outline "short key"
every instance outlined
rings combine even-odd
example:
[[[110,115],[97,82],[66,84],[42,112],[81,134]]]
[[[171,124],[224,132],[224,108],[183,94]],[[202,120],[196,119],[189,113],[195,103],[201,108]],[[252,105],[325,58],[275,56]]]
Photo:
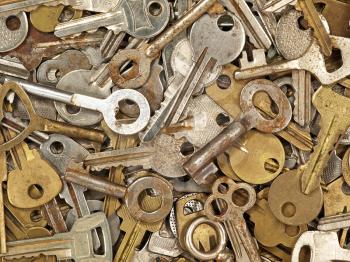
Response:
[[[244,218],[243,217],[243,213],[250,209],[255,204],[256,198],[255,190],[249,185],[245,183],[239,183],[237,184],[232,180],[224,176],[215,181],[212,187],[212,195],[209,196],[205,203],[204,207],[205,213],[209,219],[219,222],[223,222],[228,234],[234,250],[235,256],[237,262],[246,261],[242,258],[248,256],[250,262],[257,262],[261,260],[257,247],[257,245],[254,241],[248,229]],[[235,193],[239,190],[245,191],[248,195],[248,199],[240,200],[242,199],[234,199]],[[220,214],[216,215],[213,209],[213,204],[216,202],[220,209]],[[224,209],[223,202],[228,209]]]
[[[217,0],[202,0],[179,19],[177,21],[174,25],[170,27],[156,38],[156,39],[149,43],[144,45],[137,49],[122,50],[115,55],[110,64],[110,71],[113,82],[122,88],[137,88],[145,84],[150,75],[151,63],[160,56],[161,50],[174,39],[174,37],[188,28],[212,6],[216,3]],[[136,62],[139,67],[139,73],[137,78],[126,79],[123,77],[120,69],[124,64],[130,60]]]
[[[27,240],[23,240],[8,242],[8,252],[5,254],[1,254],[0,257],[8,259],[12,259],[26,257],[35,257],[41,255],[55,255],[58,260],[69,259],[74,259],[75,262],[90,261],[110,262],[112,259],[112,251],[110,231],[107,219],[103,213],[94,213],[94,214],[78,219],[73,226],[70,232],[57,234],[51,237],[36,238]],[[99,227],[101,229],[103,241],[104,241],[104,255],[95,254],[93,248],[91,230]]]
[[[249,68],[238,71],[234,74],[236,79],[246,79],[259,77],[267,75],[289,71],[294,70],[292,69],[306,70],[313,74],[322,84],[327,85],[335,83],[348,76],[348,73],[350,69],[350,39],[336,36],[330,36],[333,46],[341,51],[341,55],[343,64],[340,68],[333,72],[328,72],[325,64],[325,60],[316,41],[313,42],[306,53],[299,58],[293,60],[280,62],[272,64]]]
[[[166,0],[148,0],[136,1],[120,0],[117,8],[110,12],[88,16],[63,23],[57,25],[55,29],[55,35],[58,37],[65,37],[78,34],[83,32],[96,30],[101,27],[105,27],[110,30],[112,30],[116,35],[124,31],[136,38],[150,38],[155,36],[163,30],[169,21],[170,13],[170,9]],[[155,6],[161,11],[154,10]]]
[[[12,81],[19,84],[27,92],[37,96],[72,105],[101,112],[107,125],[108,125],[111,130],[119,134],[134,134],[142,130],[147,124],[150,118],[150,107],[146,98],[140,93],[134,90],[117,90],[105,99],[100,99],[84,95],[61,91],[48,87],[13,77],[7,76],[0,76],[0,83],[8,82]],[[133,123],[125,124],[116,121],[115,115],[119,108],[119,102],[126,99],[128,99],[135,102],[138,106],[140,110],[139,116]]]
[[[321,116],[320,132],[318,135],[318,142],[314,149],[309,161],[301,169],[302,174],[301,181],[301,188],[303,193],[309,194],[320,186],[321,175],[328,162],[330,155],[335,148],[336,144],[342,135],[344,135],[350,125],[350,98],[340,95],[333,91],[332,91],[330,87],[320,87],[315,93],[312,100],[315,107]]]
[[[242,109],[242,114],[239,121],[233,122],[218,135],[203,147],[192,155],[183,166],[186,171],[195,181],[202,178],[206,170],[206,169],[217,156],[224,152],[245,133],[254,127],[263,132],[276,132],[285,128],[288,124],[292,116],[292,110],[288,100],[284,94],[276,85],[269,81],[264,79],[250,81],[242,90],[240,98],[240,105]],[[262,116],[253,104],[253,96],[258,92],[267,92],[277,106],[279,111],[275,119],[269,120]]]

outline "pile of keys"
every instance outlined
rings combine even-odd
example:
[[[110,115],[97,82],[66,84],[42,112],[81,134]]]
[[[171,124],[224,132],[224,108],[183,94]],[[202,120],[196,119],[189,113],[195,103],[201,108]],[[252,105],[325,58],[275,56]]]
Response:
[[[79,262],[152,262],[220,261],[243,262],[304,262],[350,261],[350,77],[350,4],[347,0],[0,0],[0,261],[37,262],[72,261]]]

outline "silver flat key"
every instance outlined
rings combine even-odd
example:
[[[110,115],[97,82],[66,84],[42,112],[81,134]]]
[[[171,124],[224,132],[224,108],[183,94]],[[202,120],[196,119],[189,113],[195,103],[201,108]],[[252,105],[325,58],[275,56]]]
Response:
[[[13,58],[6,56],[1,58],[0,59],[0,73],[12,76],[17,77],[24,79],[28,79],[30,77],[30,73],[24,66],[17,58]]]
[[[142,0],[134,1],[121,0],[117,8],[110,12],[88,16],[63,23],[57,25],[55,29],[55,35],[58,37],[64,37],[90,31],[95,31],[101,27],[105,27],[110,30],[112,30],[116,35],[124,31],[136,38],[150,38],[160,33],[166,26],[170,17],[170,9],[167,1],[163,0]]]
[[[346,214],[341,214],[325,217],[320,218],[319,222],[318,223],[317,229],[321,231],[337,231],[344,228],[350,228],[350,213],[344,213]]]
[[[46,237],[15,241],[11,242],[7,242],[8,249],[6,254],[0,254],[0,257],[8,259],[13,259],[27,257],[36,257],[40,255],[52,255],[56,256],[58,260],[68,259],[72,259],[77,262],[90,261],[108,262],[112,261],[112,254],[111,237],[107,219],[104,213],[100,212],[77,219],[70,232],[56,234],[51,237]],[[101,228],[103,243],[103,254],[97,254],[94,252],[92,240],[91,229]]]
[[[235,73],[235,79],[244,79],[255,78],[277,73],[279,73],[294,70],[292,69],[306,70],[313,74],[323,85],[329,85],[335,83],[349,75],[350,66],[350,39],[336,36],[330,36],[333,46],[340,50],[342,59],[342,66],[333,72],[328,72],[325,64],[325,60],[316,41],[314,41],[306,53],[299,58],[293,60],[280,62],[273,64],[240,70]]]
[[[271,0],[266,2],[262,10],[266,12],[273,12],[278,10],[288,5],[290,5],[295,4],[296,0]]]
[[[102,99],[84,95],[71,93],[66,91],[60,91],[52,88],[37,84],[17,78],[4,75],[0,77],[0,83],[11,82],[16,82],[27,92],[33,95],[76,106],[100,112],[103,116],[104,120],[111,130],[119,134],[124,134],[124,135],[137,133],[145,128],[150,118],[150,107],[146,98],[140,93],[134,90],[129,89],[118,90],[106,98]],[[115,117],[116,113],[119,109],[119,102],[128,99],[136,103],[140,110],[139,116],[133,123],[119,123]]]

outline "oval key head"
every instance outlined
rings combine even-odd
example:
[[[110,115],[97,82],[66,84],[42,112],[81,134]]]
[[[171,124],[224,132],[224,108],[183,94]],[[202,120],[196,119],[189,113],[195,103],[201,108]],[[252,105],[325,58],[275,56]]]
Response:
[[[156,177],[141,177],[135,181],[127,188],[127,192],[125,198],[126,204],[129,210],[131,215],[136,219],[143,221],[147,223],[153,223],[164,219],[169,213],[173,205],[173,200],[172,187],[170,183],[163,179]],[[154,190],[156,194],[162,197],[161,206],[156,210],[150,212],[144,211],[140,205],[140,201],[141,195],[148,189]]]
[[[292,109],[290,104],[287,98],[283,92],[272,82],[268,80],[264,79],[258,79],[250,82],[242,89],[240,99],[240,104],[242,111],[244,115],[244,121],[249,122],[248,126],[253,124],[252,128],[253,126],[260,131],[268,133],[278,132],[285,128],[289,123],[291,119],[292,115]],[[255,106],[253,102],[254,95],[259,92],[266,92],[276,105],[278,109],[278,114],[274,118],[270,119],[265,118],[259,111]]]

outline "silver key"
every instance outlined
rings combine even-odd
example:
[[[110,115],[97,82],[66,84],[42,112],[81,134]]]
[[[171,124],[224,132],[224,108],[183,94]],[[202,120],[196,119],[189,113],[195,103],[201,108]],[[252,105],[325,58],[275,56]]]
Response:
[[[30,77],[30,73],[18,59],[12,57],[6,56],[1,58],[0,59],[0,73],[24,79],[28,79]]]
[[[7,15],[9,16],[0,16],[0,52],[6,52],[14,49],[21,45],[23,43],[27,36],[29,28],[28,21],[26,14],[24,12],[20,12],[13,16]],[[14,28],[8,28],[7,21],[8,23],[8,19],[16,19]]]
[[[78,34],[83,32],[94,31],[101,27],[105,27],[117,34],[124,31],[136,38],[150,38],[160,33],[166,26],[169,20],[170,14],[170,9],[167,1],[163,0],[121,0],[117,8],[110,12],[88,16],[63,23],[57,25],[55,29],[55,35],[58,37],[65,37]]]
[[[318,223],[317,229],[321,231],[337,231],[344,228],[350,228],[350,213],[346,213],[344,214],[340,214],[326,217],[320,218],[319,222]]]
[[[336,232],[309,231],[302,234],[298,240],[295,245],[292,253],[291,262],[299,262],[299,254],[304,246],[309,247],[311,253],[309,262],[318,262],[341,261],[350,261],[350,250],[344,249],[340,247],[337,234]]]
[[[27,92],[34,95],[60,102],[100,112],[103,116],[106,123],[111,130],[119,134],[135,134],[144,129],[148,123],[150,116],[150,108],[147,99],[141,94],[134,90],[128,89],[119,90],[113,93],[105,99],[101,99],[79,94],[75,94],[67,91],[59,91],[52,88],[37,84],[31,82],[8,76],[2,76],[0,80],[1,83],[14,81],[19,84]],[[140,112],[139,117],[132,123],[120,123],[116,121],[115,115],[119,108],[118,106],[118,102],[128,99],[134,102],[139,106]]]
[[[263,11],[268,12],[273,12],[278,10],[288,5],[292,5],[296,3],[296,0],[271,0],[267,2],[266,2],[263,8]]]
[[[306,70],[313,74],[323,85],[331,85],[348,76],[350,68],[350,39],[336,36],[330,36],[333,46],[340,50],[343,64],[342,66],[333,72],[329,73],[326,67],[324,58],[316,41],[314,41],[306,53],[300,58],[293,60],[280,62],[273,64],[238,71],[234,74],[236,79],[246,79],[259,77],[271,74],[284,72],[294,70],[292,69]]]

